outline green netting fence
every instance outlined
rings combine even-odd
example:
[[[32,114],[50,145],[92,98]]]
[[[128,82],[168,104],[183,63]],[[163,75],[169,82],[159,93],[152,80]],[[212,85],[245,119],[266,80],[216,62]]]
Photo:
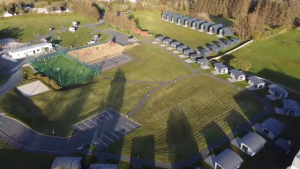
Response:
[[[60,49],[56,52],[47,54],[36,57],[37,56],[31,56],[27,57],[27,60],[30,65],[39,72],[57,81],[60,86],[65,87],[82,84],[92,79],[100,74],[103,66],[102,64],[87,65],[87,64],[81,62],[75,58],[66,54],[68,50],[64,49]]]

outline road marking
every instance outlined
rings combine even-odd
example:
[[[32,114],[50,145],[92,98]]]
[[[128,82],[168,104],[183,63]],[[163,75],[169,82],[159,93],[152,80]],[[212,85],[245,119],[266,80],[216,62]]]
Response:
[[[107,117],[101,114],[100,115],[106,118],[107,120],[108,118]]]
[[[96,123],[90,119],[89,119],[91,122],[97,125],[97,123]]]
[[[76,124],[77,127],[79,128],[83,131],[85,130],[83,129]]]
[[[126,135],[120,131],[118,129],[114,129],[117,131],[124,135]]]
[[[120,138],[111,132],[110,133],[119,139],[120,139]]]
[[[92,128],[84,122],[81,123],[83,123],[90,128]]]
[[[107,144],[99,139],[97,138],[99,141],[107,146]]]
[[[132,128],[136,128],[128,123],[125,123],[128,125],[132,127]]]
[[[121,127],[128,131],[129,132],[131,131],[129,130],[123,126],[121,124]]]
[[[102,135],[111,141],[114,142],[114,141],[110,139],[110,138],[105,135]]]
[[[94,117],[97,119],[102,122],[104,122],[102,120],[97,117]]]

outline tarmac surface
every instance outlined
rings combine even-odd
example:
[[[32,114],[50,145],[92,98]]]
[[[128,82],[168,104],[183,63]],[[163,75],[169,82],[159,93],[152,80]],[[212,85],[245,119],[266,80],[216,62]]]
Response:
[[[127,36],[123,34],[118,32],[111,29],[105,29],[107,30],[103,30],[103,32],[108,34],[114,37],[113,40],[115,40],[115,43],[117,43],[123,46],[130,45],[134,43],[127,40],[129,40]]]

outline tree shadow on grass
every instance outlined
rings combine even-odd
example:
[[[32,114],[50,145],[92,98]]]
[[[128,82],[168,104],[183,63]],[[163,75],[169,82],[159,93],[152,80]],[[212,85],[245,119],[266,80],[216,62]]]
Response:
[[[172,111],[171,109],[169,116],[167,124],[167,130],[166,141],[168,146],[169,156],[171,162],[177,162],[190,158],[198,153],[199,153],[199,149],[194,137],[192,129],[185,114],[180,110],[176,108],[175,107]]]
[[[234,109],[232,109],[229,114],[224,118],[224,122],[226,122],[230,128],[233,135],[232,136],[232,137],[236,137],[243,132],[243,134],[244,134],[250,131],[251,125],[239,112]]]
[[[8,27],[0,30],[0,35],[1,39],[6,38],[20,38],[23,34],[23,29],[18,28],[14,28]]]

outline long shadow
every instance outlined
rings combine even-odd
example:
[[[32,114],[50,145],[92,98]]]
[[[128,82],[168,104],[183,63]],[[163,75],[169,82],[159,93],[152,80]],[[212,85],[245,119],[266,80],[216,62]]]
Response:
[[[8,38],[20,38],[21,35],[22,37],[23,33],[23,29],[17,28],[7,27],[5,28],[0,30],[0,35],[1,39]]]
[[[196,141],[195,140],[193,132],[191,127],[186,116],[185,115],[182,111],[176,108],[172,109],[174,110],[171,110],[169,116],[167,124],[167,131],[166,140],[168,147],[170,161],[174,163],[174,162],[178,162],[188,158],[190,158],[200,152]]]
[[[243,132],[247,133],[246,132],[250,131],[251,124],[236,110],[234,109],[232,109],[229,114],[224,119],[224,120],[228,125],[229,126],[234,137],[238,136],[239,133]]]

